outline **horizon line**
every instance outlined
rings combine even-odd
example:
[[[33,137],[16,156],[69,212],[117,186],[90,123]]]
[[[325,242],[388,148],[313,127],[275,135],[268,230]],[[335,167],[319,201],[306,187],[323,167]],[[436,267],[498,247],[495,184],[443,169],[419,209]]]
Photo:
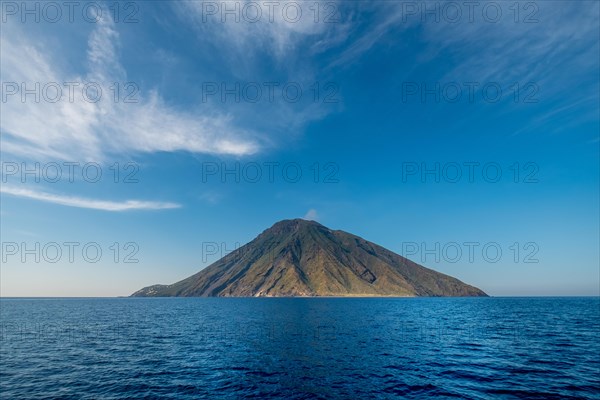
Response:
[[[252,296],[167,296],[163,297],[143,296],[133,296],[129,295],[119,296],[0,296],[0,300],[3,299],[114,299],[139,298],[146,299],[150,298],[157,299],[166,299],[195,298],[199,299],[216,298],[228,299],[233,298],[249,299],[252,298],[269,298],[276,299],[280,298],[289,299],[336,298],[353,298],[360,299],[369,298],[382,299],[386,298],[397,299],[413,299],[434,298],[443,299],[476,298],[567,298],[590,297],[600,297],[600,294],[592,295],[503,295],[497,296],[493,295],[483,296],[258,296],[260,297]]]

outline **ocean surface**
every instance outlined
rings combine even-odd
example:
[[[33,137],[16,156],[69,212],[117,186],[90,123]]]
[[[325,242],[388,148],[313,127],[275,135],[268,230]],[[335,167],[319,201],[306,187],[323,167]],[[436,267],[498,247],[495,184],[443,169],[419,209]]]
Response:
[[[600,398],[600,298],[294,298],[205,298],[25,299],[0,299],[0,399],[132,399],[136,398],[197,399],[278,398],[284,399],[457,398],[487,399],[492,398],[541,399]]]

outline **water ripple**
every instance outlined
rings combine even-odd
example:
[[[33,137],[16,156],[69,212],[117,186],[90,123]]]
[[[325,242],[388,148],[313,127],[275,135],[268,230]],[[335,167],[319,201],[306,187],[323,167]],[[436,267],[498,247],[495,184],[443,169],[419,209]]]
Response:
[[[480,299],[6,299],[0,300],[0,398],[117,399],[215,399],[263,398],[270,399],[422,398],[429,397],[487,399],[491,398],[550,399],[600,398],[600,298],[484,298]]]

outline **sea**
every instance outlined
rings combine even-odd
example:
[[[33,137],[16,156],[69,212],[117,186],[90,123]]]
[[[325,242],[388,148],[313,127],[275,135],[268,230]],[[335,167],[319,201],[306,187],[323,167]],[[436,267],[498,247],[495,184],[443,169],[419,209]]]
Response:
[[[0,303],[0,399],[241,399],[245,398],[302,399],[410,399],[436,398],[501,399],[600,399],[600,297],[525,298],[483,298],[34,298],[1,298]]]

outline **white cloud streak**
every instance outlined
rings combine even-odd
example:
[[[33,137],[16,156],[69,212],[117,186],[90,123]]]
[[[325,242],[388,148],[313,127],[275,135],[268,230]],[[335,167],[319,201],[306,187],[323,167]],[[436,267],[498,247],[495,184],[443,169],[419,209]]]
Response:
[[[18,197],[41,201],[66,206],[107,211],[117,212],[137,210],[158,210],[180,208],[179,204],[167,202],[141,201],[137,200],[128,200],[123,202],[107,201],[70,196],[58,195],[45,192],[22,188],[18,188],[11,186],[3,185],[0,189],[0,193]]]
[[[55,89],[49,89],[50,95],[37,101],[31,94],[22,101],[21,92],[8,98],[2,103],[2,152],[32,159],[72,159],[75,154],[79,159],[100,161],[105,160],[112,154],[121,154],[183,151],[227,155],[248,155],[260,151],[261,143],[258,134],[238,127],[231,115],[223,113],[187,112],[166,104],[158,92],[141,88],[134,98],[137,102],[124,102],[127,92],[123,86],[128,81],[126,72],[118,60],[119,35],[112,21],[106,12],[105,17],[99,22],[89,37],[87,53],[88,71],[82,76],[73,76],[59,69],[60,48],[51,54],[42,49],[43,38],[33,38],[15,24],[5,24],[0,42],[2,49],[2,84],[25,84],[29,90],[39,84],[43,95],[43,86],[49,84],[62,88],[62,95],[55,103],[47,100],[55,97]],[[80,90],[89,82],[98,83],[102,89],[102,95],[97,102],[86,101]],[[121,93],[116,99],[110,88],[115,81],[121,85]],[[75,95],[71,99],[67,82],[76,82]]]

